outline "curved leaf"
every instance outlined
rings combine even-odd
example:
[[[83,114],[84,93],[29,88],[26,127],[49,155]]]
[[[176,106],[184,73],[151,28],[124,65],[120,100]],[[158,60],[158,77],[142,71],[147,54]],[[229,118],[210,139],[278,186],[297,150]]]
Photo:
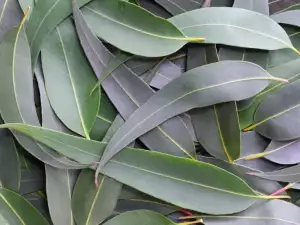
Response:
[[[241,213],[225,216],[207,216],[205,215],[201,217],[206,225],[220,225],[218,224],[227,225],[253,224],[260,225],[288,225],[295,224],[295,225],[300,223],[300,218],[299,213],[300,211],[298,207],[291,203],[279,200],[273,200],[266,202],[261,202],[252,206],[252,207]]]
[[[188,41],[192,41],[194,38],[186,38],[178,28],[168,21],[162,18],[154,16],[153,14],[131,3],[120,1],[103,0],[101,1],[94,1],[83,8],[82,12],[87,22],[95,34],[107,42],[126,52],[136,55],[151,57],[158,57],[168,55],[175,52],[185,45]],[[106,25],[99,27],[99,23]],[[201,41],[201,38],[194,39]],[[127,39],[131,41],[123,41]]]
[[[126,66],[122,65],[110,75],[104,81],[102,86],[109,98],[123,118],[126,119],[155,93],[152,89],[129,69]],[[161,151],[179,156],[188,157],[195,157],[195,152],[194,145],[191,138],[187,132],[183,132],[186,128],[182,121],[178,118],[172,118],[172,119],[163,124],[140,138],[145,145],[150,149],[156,151]],[[91,31],[85,21],[76,4],[74,4],[74,17],[78,34],[86,54],[96,74],[99,78],[103,71],[113,57],[113,56]]]
[[[0,187],[0,205],[1,211],[0,220],[2,224],[7,224],[38,225],[50,225],[46,219],[32,206],[29,202],[19,195],[9,190]]]
[[[96,82],[93,71],[86,59],[78,41],[75,30],[70,18],[59,25],[50,35],[42,50],[42,62],[45,79],[45,83],[47,92],[51,105],[59,118],[69,129],[86,137],[89,138],[89,133],[93,126],[99,108],[100,100],[99,96],[100,96],[99,88],[90,96],[90,91]]]
[[[264,98],[264,102],[259,106],[255,114],[253,125],[248,128],[249,130],[255,127],[255,131],[259,133],[268,138],[279,141],[285,141],[295,139],[300,137],[300,133],[298,117],[300,108],[300,100],[298,96],[300,89],[300,82],[298,81],[286,85],[274,93]]]
[[[143,151],[139,149],[128,148],[120,153],[103,168],[104,174],[138,190],[165,201],[178,206],[200,212],[214,214],[227,214],[241,211],[247,208],[260,198],[279,198],[279,196],[260,196],[254,191],[241,179],[237,176],[231,173],[210,164],[173,156],[161,153],[148,151]],[[2,128],[15,129],[39,141],[66,156],[81,163],[91,163],[100,158],[107,143],[97,142],[57,132],[52,130],[20,124],[6,124],[0,126]],[[196,196],[202,201],[194,201]],[[135,179],[140,176],[144,179]],[[213,177],[218,179],[211,179]]]
[[[269,0],[269,4],[270,12],[271,14],[280,13],[289,10],[298,9],[300,7],[300,3],[299,0]]]
[[[104,225],[141,225],[139,224],[148,225],[158,224],[161,225],[174,225],[176,224],[169,219],[158,213],[152,211],[144,210],[136,210],[134,211],[126,212],[119,215],[110,220],[103,224]]]
[[[269,15],[269,7],[268,0],[250,0],[246,1],[242,0],[235,0],[233,7],[239,8],[243,8],[249,10],[255,11],[265,15]]]
[[[268,50],[275,50],[285,48],[290,48],[296,51],[293,46],[287,34],[275,21],[264,15],[255,12],[237,8],[220,7],[216,8],[203,8],[180,14],[180,15],[170,18],[169,21],[176,25],[176,26],[183,31],[186,36],[193,37],[199,37],[200,35],[205,38],[205,43],[222,44],[240,47],[261,49]],[[251,23],[248,22],[250,19]]]
[[[188,11],[202,7],[205,0],[188,0],[184,1],[176,0],[154,0],[162,6],[173,15],[176,15]]]
[[[108,145],[101,159],[97,172],[116,154],[135,139],[147,132],[166,120],[181,113],[188,111],[194,108],[199,108],[230,101],[236,101],[248,98],[258,93],[267,86],[268,80],[275,79],[260,67],[248,62],[232,61],[225,61],[223,62],[215,63],[193,69],[187,72],[167,85],[159,91],[137,110],[127,119],[125,123],[114,135]],[[236,90],[244,90],[239,92]]]
[[[99,177],[99,182],[100,184],[98,188],[94,188],[93,182],[94,174],[92,170],[84,169],[80,174],[75,186],[74,191],[72,198],[72,209],[77,225],[93,225],[102,223],[106,219],[113,213],[121,190],[122,184],[116,181],[111,178],[104,176]]]
[[[52,221],[55,224],[74,225],[73,214],[71,207],[71,199],[73,190],[78,174],[77,170],[59,169],[55,168],[48,165],[45,166],[46,172],[46,186],[47,200]]]
[[[45,38],[53,31],[56,26],[60,23],[68,16],[72,13],[72,8],[71,1],[61,0],[48,0],[46,1],[38,1],[33,10],[26,28],[26,33],[28,37],[29,47],[30,45],[31,56],[33,68],[34,68],[43,43]],[[80,7],[89,2],[91,0],[77,0]]]
[[[15,122],[31,124],[38,126],[40,125],[37,115],[34,101],[33,84],[30,57],[30,52],[27,39],[25,33],[20,26],[13,29],[6,34],[0,45],[0,65],[2,69],[0,76],[1,81],[0,84],[0,112],[2,117],[5,122]],[[64,168],[65,165],[61,156],[54,151],[41,145],[35,141],[27,138],[28,137],[15,133],[14,134],[18,141],[24,148],[41,161],[56,167]]]

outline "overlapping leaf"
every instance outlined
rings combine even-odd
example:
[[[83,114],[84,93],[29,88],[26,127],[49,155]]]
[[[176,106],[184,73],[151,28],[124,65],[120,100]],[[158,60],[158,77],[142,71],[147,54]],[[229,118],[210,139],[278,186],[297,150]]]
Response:
[[[106,175],[115,179],[118,181],[150,195],[178,206],[189,209],[206,213],[219,214],[225,214],[238,212],[247,208],[260,198],[278,198],[278,196],[259,196],[241,179],[237,176],[213,165],[192,160],[177,157],[155,152],[143,151],[130,148],[126,148],[105,166],[102,172]],[[0,127],[5,128],[15,129],[39,141],[66,156],[81,163],[91,163],[100,158],[107,143],[97,142],[38,127],[30,126],[22,124],[7,124]],[[201,201],[194,201],[195,196],[201,197]],[[218,208],[214,206],[213,202],[218,204]],[[135,179],[140,176],[145,179]],[[211,179],[212,176],[219,179]],[[151,186],[147,185],[151,182]],[[197,175],[201,174],[201,177]],[[234,204],[228,204],[234,202]]]
[[[188,11],[198,8],[201,8],[202,6],[205,1],[203,0],[189,0],[185,1],[175,0],[154,0],[161,5],[173,15],[175,15]]]
[[[98,112],[100,101],[100,93],[98,87],[91,95],[90,92],[96,82],[96,80],[93,71],[85,57],[80,45],[78,38],[77,40],[75,29],[70,19],[68,19],[58,26],[50,35],[42,51],[42,62],[45,79],[45,83],[47,92],[51,105],[59,118],[71,130],[88,138],[96,118]]]
[[[256,94],[265,88],[268,84],[268,80],[275,79],[261,68],[251,63],[235,61],[225,61],[196,68],[187,72],[167,85],[159,91],[127,119],[125,124],[117,131],[109,143],[101,159],[98,169],[100,169],[116,154],[135,139],[152,129],[166,120],[181,113],[185,112],[198,107],[204,107],[224,102],[232,101],[236,101],[248,98]],[[238,93],[234,90],[244,90]]]
[[[103,82],[102,86],[109,98],[123,118],[126,119],[139,107],[151,97],[155,92],[144,82],[129,69],[125,66],[122,65],[117,69]],[[183,122],[178,118],[173,118],[152,131],[146,134],[140,138],[147,147],[155,151],[161,151],[180,156],[187,156],[194,157],[195,153],[194,146],[190,136],[185,132],[183,132],[186,128]],[[81,43],[90,62],[97,76],[100,77],[105,67],[113,57],[111,53],[108,50],[93,34],[88,27],[75,3],[74,5],[74,16],[77,30]]]
[[[275,50],[285,48],[290,48],[296,51],[293,46],[287,34],[275,21],[264,15],[254,12],[237,8],[229,8],[223,7],[215,8],[203,8],[184,13],[171,18],[168,20],[181,29],[186,36],[192,37],[196,37],[200,36],[205,38],[205,43],[209,43],[230,45],[239,47],[254,48],[268,50]],[[250,19],[253,23],[247,23]]]

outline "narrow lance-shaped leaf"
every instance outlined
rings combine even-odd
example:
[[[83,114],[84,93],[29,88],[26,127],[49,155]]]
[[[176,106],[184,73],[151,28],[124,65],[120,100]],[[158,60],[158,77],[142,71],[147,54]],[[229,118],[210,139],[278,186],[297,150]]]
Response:
[[[248,186],[241,178],[226,171],[210,164],[156,152],[146,151],[139,149],[126,148],[105,166],[102,171],[105,175],[145,193],[180,207],[210,214],[227,214],[241,211],[247,208],[251,205],[258,199],[268,199],[281,198],[284,196],[263,196],[259,195]],[[43,128],[20,124],[6,124],[0,126],[2,128],[15,129],[39,141],[66,156],[81,163],[92,163],[99,159],[104,150],[106,143],[97,142]],[[196,195],[202,201],[194,201]],[[138,177],[143,177],[143,179],[135,179]],[[216,208],[215,204],[219,205]],[[218,179],[211,179],[213,177]]]
[[[178,28],[168,21],[162,18],[154,16],[153,14],[134,4],[128,2],[120,1],[103,0],[101,1],[92,1],[89,5],[84,7],[82,11],[87,22],[95,34],[107,42],[126,52],[137,55],[149,57],[158,57],[168,55],[175,52],[185,45],[188,41],[203,41],[204,39],[200,37],[194,38],[187,38]],[[99,28],[99,23],[106,25]]]
[[[236,214],[224,216],[204,215],[200,217],[206,225],[218,225],[220,224],[225,225],[255,224],[258,225],[284,225],[299,224],[300,222],[299,212],[299,207],[291,203],[279,200],[273,200],[266,202],[259,202],[243,212]]]
[[[21,196],[7,189],[6,189],[0,187],[0,200],[1,216],[0,218],[1,224],[19,224],[26,225],[24,224],[39,225],[50,225],[48,221],[26,200]]]
[[[71,1],[61,0],[49,0],[45,1],[38,1],[33,10],[29,21],[26,29],[26,33],[28,36],[28,40],[31,52],[31,56],[33,68],[34,68],[44,40],[54,29],[61,22],[68,16],[72,13],[72,8]],[[91,0],[77,0],[80,7],[89,2]]]
[[[30,52],[26,36],[21,24],[19,27],[14,28],[6,34],[0,45],[0,65],[2,69],[0,76],[1,80],[0,85],[0,112],[2,117],[5,122],[17,122],[21,123],[32,124],[36,126],[40,126],[36,112],[34,100],[32,74],[30,56]],[[20,134],[14,133],[15,137],[22,146],[33,155],[40,160],[48,164],[61,168],[65,167],[62,157],[54,151]],[[26,19],[26,14],[23,20],[23,24]]]
[[[236,101],[248,98],[258,93],[265,88],[270,80],[277,79],[273,77],[260,67],[252,63],[236,61],[226,61],[215,63],[196,68],[187,72],[167,85],[159,91],[137,110],[127,119],[125,124],[117,131],[109,143],[101,159],[97,172],[115,155],[135,139],[152,129],[166,120],[181,113],[188,111],[194,108],[198,108],[229,101]],[[236,90],[244,90],[238,92]]]
[[[140,106],[150,98],[155,93],[152,89],[129,69],[122,64],[117,70],[113,71],[111,75],[104,80],[102,86],[109,98],[123,118],[126,119]],[[172,119],[163,124],[141,137],[140,140],[150,149],[154,151],[161,151],[179,156],[184,156],[195,157],[195,151],[193,141],[186,131],[185,133],[186,128],[182,121],[178,118],[172,118]],[[97,76],[100,77],[104,69],[113,57],[113,56],[90,30],[76,4],[73,1],[74,17],[78,34],[86,54]]]
[[[298,53],[298,50],[294,48],[287,34],[275,21],[264,15],[252,11],[236,8],[220,7],[216,8],[212,7],[210,8],[204,8],[195,10],[178,15],[169,19],[169,21],[176,25],[184,34],[190,37],[194,37],[201,36],[205,38],[205,43],[222,44],[240,47],[261,49],[268,50],[274,50],[286,48],[290,48]],[[249,20],[253,21],[249,24]]]
[[[283,24],[295,26],[300,26],[300,23],[298,19],[300,15],[300,10],[289,10],[291,11],[282,12],[271,16],[271,18],[275,20],[277,22]]]
[[[154,0],[161,5],[168,11],[173,15],[176,15],[188,11],[202,7],[205,0],[188,0],[184,1],[176,0]]]
[[[269,4],[270,12],[271,15],[277,13],[279,13],[290,10],[299,9],[300,7],[300,2],[297,0],[288,0],[290,1],[282,0],[269,0]]]
[[[89,133],[93,126],[98,112],[100,101],[100,92],[98,87],[92,95],[90,92],[96,82],[96,80],[93,71],[85,57],[76,34],[75,28],[73,26],[71,19],[67,19],[57,27],[49,36],[42,50],[42,62],[45,79],[45,83],[47,92],[51,105],[59,118],[68,128],[77,133],[89,138]]]

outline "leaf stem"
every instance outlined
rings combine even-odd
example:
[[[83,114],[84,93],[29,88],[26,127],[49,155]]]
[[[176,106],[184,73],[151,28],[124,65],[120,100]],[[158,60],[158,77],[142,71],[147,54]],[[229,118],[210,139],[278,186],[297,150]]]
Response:
[[[291,183],[286,186],[271,194],[270,196],[276,196],[287,190],[296,184],[297,183]]]
[[[199,220],[188,222],[179,223],[176,225],[190,225],[199,223],[203,223],[203,220],[201,219],[197,219]]]

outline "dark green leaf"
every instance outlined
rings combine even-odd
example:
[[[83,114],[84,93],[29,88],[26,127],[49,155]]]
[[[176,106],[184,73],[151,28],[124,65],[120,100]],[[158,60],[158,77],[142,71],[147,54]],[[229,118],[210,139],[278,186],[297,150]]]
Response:
[[[79,41],[76,36],[76,32],[71,20],[69,18],[59,25],[49,36],[42,50],[42,62],[45,79],[46,90],[52,107],[56,114],[67,127],[73,131],[86,137],[89,138],[89,133],[93,126],[99,107],[100,95],[98,87],[91,96],[90,92],[96,82],[96,80],[93,71],[85,57],[80,45]]]
[[[156,17],[151,13],[133,4],[122,1],[103,0],[101,1],[94,1],[83,8],[82,12],[87,22],[95,34],[102,39],[124,51],[132,54],[150,57],[158,57],[168,55],[175,52],[185,45],[188,41],[192,41],[194,39],[185,37],[179,29],[171,23],[160,17]],[[107,25],[99,27],[99,23]],[[123,41],[127,39],[131,41]]]
[[[139,149],[128,148],[120,153],[103,168],[104,174],[138,190],[175,205],[185,208],[206,213],[219,214],[225,214],[238,212],[247,208],[260,198],[278,198],[278,196],[259,196],[241,179],[237,176],[213,165],[192,160],[173,156],[161,153],[148,151],[143,151]],[[37,140],[61,153],[68,157],[81,163],[91,163],[100,158],[106,144],[85,139],[38,127],[30,126],[22,124],[7,124],[0,127],[5,128],[15,129]],[[194,201],[196,195],[202,201]],[[143,177],[143,179],[137,179],[137,177]],[[219,179],[211,179],[212,176]],[[219,207],[214,207],[216,203]]]
[[[186,36],[193,37],[201,37],[205,38],[205,43],[222,44],[235,46],[239,47],[254,48],[268,50],[275,50],[285,48],[290,48],[295,51],[297,51],[293,46],[287,34],[275,21],[264,15],[254,12],[242,9],[236,8],[218,7],[220,8],[203,8],[180,14],[180,15],[171,18],[168,20],[174,24],[183,31]],[[250,19],[252,23],[248,23]]]
[[[36,225],[50,225],[46,219],[26,200],[19,195],[9,190],[0,187],[0,205],[1,213],[0,220],[1,224],[18,224],[27,225],[25,224]]]
[[[78,176],[78,172],[76,170],[60,169],[55,168],[48,165],[44,168],[46,169],[46,190],[48,202],[49,209],[52,221],[55,224],[73,225],[74,224],[72,208],[71,207],[71,199],[73,190],[76,180]]]
[[[153,95],[154,91],[144,82],[130,70],[126,66],[122,65],[116,70],[103,82],[102,86],[110,99],[122,117],[126,119]],[[194,157],[195,153],[194,146],[190,136],[185,132],[186,128],[183,122],[178,118],[173,118],[147,134],[140,138],[147,147],[155,151],[161,151],[180,156],[187,156]],[[97,38],[93,34],[88,27],[75,3],[74,5],[74,17],[76,24],[77,31],[86,54],[98,78],[113,57],[113,56]]]
[[[195,108],[204,107],[224,102],[242,100],[253,96],[265,88],[270,80],[275,78],[269,75],[266,71],[252,63],[236,61],[226,61],[215,63],[193,69],[187,72],[167,85],[159,91],[128,118],[126,122],[114,135],[107,147],[102,157],[97,172],[116,154],[126,146],[137,138],[168,119],[172,117]],[[235,90],[244,90],[239,92]]]
[[[116,205],[119,194],[121,190],[122,184],[110,178],[103,175],[99,177],[99,187],[96,189],[93,183],[94,173],[92,170],[87,169],[82,171],[76,183],[74,191],[72,198],[72,208],[77,225],[93,225],[102,223],[106,219],[112,214]]]

